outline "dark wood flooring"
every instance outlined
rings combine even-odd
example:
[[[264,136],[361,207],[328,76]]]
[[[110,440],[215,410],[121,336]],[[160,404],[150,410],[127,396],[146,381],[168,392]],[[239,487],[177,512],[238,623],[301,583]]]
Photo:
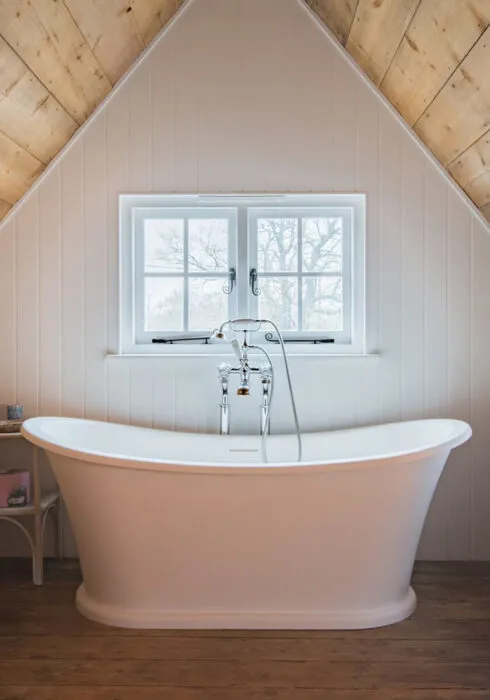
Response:
[[[73,599],[80,578],[76,562],[48,563],[46,585],[35,588],[30,582],[29,565],[26,561],[0,560],[0,700],[455,700],[490,699],[490,564],[418,563],[413,578],[420,605],[412,618],[397,625],[368,631],[142,631],[111,628],[89,622],[75,611]]]

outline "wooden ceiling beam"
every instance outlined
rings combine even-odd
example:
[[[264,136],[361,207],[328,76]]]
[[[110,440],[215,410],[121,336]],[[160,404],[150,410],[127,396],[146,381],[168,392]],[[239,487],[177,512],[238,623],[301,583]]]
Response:
[[[20,59],[4,40],[0,36],[0,130],[41,162],[47,164],[66,143],[77,129],[77,124]]]
[[[346,44],[356,11],[359,0],[305,0],[311,8],[327,26],[336,37],[342,45]]]
[[[411,126],[416,122],[490,24],[490,2],[486,0],[422,0],[390,65],[381,84],[381,90]]]
[[[45,168],[44,164],[14,142],[4,134],[0,132],[0,199],[10,205],[12,205],[23,195]]]
[[[65,4],[102,68],[112,84],[116,83],[119,79],[129,68],[144,48],[145,44],[141,34],[133,11],[127,0],[113,0],[102,2],[98,0],[64,0]]]
[[[458,157],[487,131],[490,125],[490,28],[489,26],[414,126],[416,132],[434,154],[446,166]]]
[[[144,42],[148,45],[173,16],[178,9],[183,4],[184,0],[129,0],[129,5],[133,12]]]
[[[418,7],[420,0],[359,0],[355,15],[346,45],[347,49],[351,55],[373,81],[376,85],[380,84]]]
[[[111,84],[77,26],[64,3],[57,0],[8,0],[8,2],[0,2],[0,32],[5,40],[43,84],[79,125],[83,123],[110,90]]]

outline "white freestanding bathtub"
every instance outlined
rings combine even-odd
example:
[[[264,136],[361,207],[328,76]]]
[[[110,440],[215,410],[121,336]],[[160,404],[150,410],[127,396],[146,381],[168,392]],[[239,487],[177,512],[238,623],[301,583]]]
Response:
[[[92,620],[119,626],[141,628],[367,628],[394,623],[412,614],[417,599],[409,584],[417,546],[430,501],[450,450],[470,438],[471,428],[465,423],[453,420],[427,420],[304,435],[304,462],[295,464],[296,444],[294,436],[272,436],[268,443],[269,464],[261,464],[259,437],[203,435],[162,431],[68,418],[36,418],[25,421],[22,431],[27,439],[47,451],[69,512],[79,550],[84,581],[77,592],[77,609]]]

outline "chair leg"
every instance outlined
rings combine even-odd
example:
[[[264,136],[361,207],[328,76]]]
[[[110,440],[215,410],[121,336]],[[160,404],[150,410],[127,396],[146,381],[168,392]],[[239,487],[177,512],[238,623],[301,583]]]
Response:
[[[34,520],[34,538],[33,561],[33,583],[36,585],[42,585],[44,576],[43,545],[43,521],[41,513],[36,513]]]
[[[58,556],[59,560],[63,560],[63,502],[61,496],[59,497],[57,508],[57,528],[58,550]]]

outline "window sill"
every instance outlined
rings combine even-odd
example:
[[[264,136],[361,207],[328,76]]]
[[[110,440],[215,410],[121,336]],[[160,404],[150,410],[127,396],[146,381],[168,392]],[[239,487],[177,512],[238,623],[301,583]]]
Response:
[[[233,352],[223,350],[219,351],[208,348],[208,352],[192,350],[184,351],[181,349],[165,353],[157,353],[153,352],[141,353],[106,353],[106,359],[128,359],[143,358],[147,359],[156,358],[161,359],[184,358],[182,357],[197,358],[209,357],[216,358],[235,358]],[[324,348],[312,347],[309,353],[303,348],[297,351],[287,348],[287,355],[289,359],[297,357],[348,358],[357,359],[382,357],[380,352],[342,352],[342,350],[335,352],[327,352]],[[282,353],[280,349],[275,348],[271,351],[267,350],[272,357],[282,357]]]

